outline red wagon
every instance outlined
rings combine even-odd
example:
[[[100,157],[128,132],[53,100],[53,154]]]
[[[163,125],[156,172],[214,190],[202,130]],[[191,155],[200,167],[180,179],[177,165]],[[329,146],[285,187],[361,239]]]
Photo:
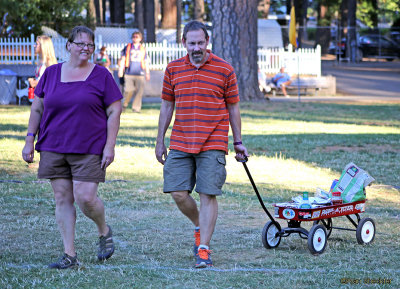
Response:
[[[243,164],[255,192],[262,207],[270,219],[265,225],[262,232],[262,241],[264,246],[269,249],[278,247],[282,237],[286,237],[296,232],[302,238],[308,240],[308,247],[311,253],[315,255],[323,253],[326,247],[327,241],[333,229],[352,231],[356,231],[356,239],[359,244],[368,244],[374,241],[375,233],[375,222],[370,218],[361,218],[359,214],[365,211],[365,200],[337,205],[320,206],[309,209],[299,209],[294,202],[290,203],[274,204],[275,210],[275,218],[286,219],[288,226],[283,229],[281,226],[268,211],[263,202],[246,164],[247,159]],[[353,228],[343,228],[333,226],[332,218],[345,216],[353,226]],[[309,231],[300,225],[305,221],[313,221],[313,225]]]

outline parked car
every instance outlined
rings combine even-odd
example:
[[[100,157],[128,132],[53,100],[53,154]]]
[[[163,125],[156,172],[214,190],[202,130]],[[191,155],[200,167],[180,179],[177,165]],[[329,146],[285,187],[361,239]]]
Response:
[[[400,44],[400,32],[396,31],[392,31],[394,32],[390,32],[390,39],[397,43],[399,46]]]
[[[359,37],[359,43],[358,47],[361,52],[362,57],[370,57],[383,58],[389,61],[393,61],[396,58],[400,57],[400,45],[388,38],[381,35],[371,34],[367,35]]]
[[[375,34],[362,35],[364,36],[359,37],[358,42],[356,53],[356,62],[362,61],[363,56],[364,57],[380,58],[392,61],[396,58],[400,57],[400,45],[388,38],[381,35]],[[342,38],[340,42],[336,43],[336,44],[332,42],[329,49],[329,53],[337,56],[343,58],[348,57],[347,50],[347,43],[346,38]]]

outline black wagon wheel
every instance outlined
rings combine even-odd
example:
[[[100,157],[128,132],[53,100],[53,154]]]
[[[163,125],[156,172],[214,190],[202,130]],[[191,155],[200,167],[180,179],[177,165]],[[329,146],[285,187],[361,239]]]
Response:
[[[308,247],[310,251],[313,255],[318,255],[323,253],[326,247],[327,241],[327,235],[325,227],[321,225],[313,225],[310,231],[309,230],[308,241]]]
[[[356,238],[358,243],[362,245],[365,244],[369,244],[373,242],[375,235],[375,224],[372,218],[362,218],[358,224],[356,231]]]
[[[279,233],[281,229],[279,224],[271,221],[268,221],[264,227],[262,233],[262,242],[265,248],[270,249],[274,248],[278,246],[281,240],[281,235],[280,237]]]
[[[332,219],[330,218],[327,219],[317,220],[313,222],[313,225],[322,224],[324,224],[322,225],[326,228],[327,234],[327,238],[329,238],[332,232]]]

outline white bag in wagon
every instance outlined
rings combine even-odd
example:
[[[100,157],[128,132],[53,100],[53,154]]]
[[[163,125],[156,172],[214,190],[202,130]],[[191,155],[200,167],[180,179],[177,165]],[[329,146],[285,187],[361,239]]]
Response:
[[[357,166],[353,163],[349,163],[345,168],[342,173],[341,177],[335,186],[332,191],[335,192],[341,192],[343,203],[347,203],[365,200],[366,196],[364,188],[371,184],[371,183],[376,180],[372,177],[365,171]]]

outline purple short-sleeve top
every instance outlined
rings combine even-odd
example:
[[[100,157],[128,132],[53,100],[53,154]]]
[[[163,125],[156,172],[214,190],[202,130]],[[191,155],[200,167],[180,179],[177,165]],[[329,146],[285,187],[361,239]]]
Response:
[[[38,151],[47,151],[59,153],[67,153],[90,154],[101,155],[105,145],[107,137],[107,116],[106,111],[107,107],[116,101],[122,99],[121,93],[112,75],[106,68],[96,65],[88,77],[85,81],[61,82],[61,68],[63,63],[50,66],[46,69],[35,90],[35,95],[43,99],[44,108],[40,124],[37,143],[35,149]]]

